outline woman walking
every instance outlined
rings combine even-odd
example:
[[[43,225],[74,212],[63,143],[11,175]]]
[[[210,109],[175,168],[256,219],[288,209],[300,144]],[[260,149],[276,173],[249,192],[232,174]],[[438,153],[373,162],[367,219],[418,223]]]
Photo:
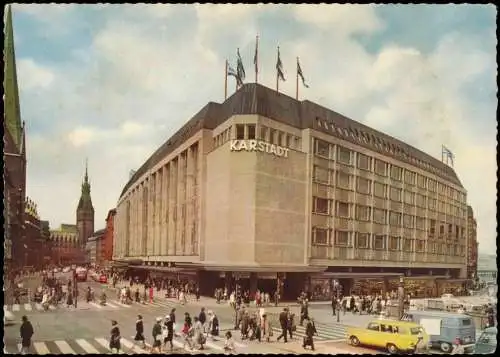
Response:
[[[173,342],[174,330],[173,326],[174,324],[169,314],[165,317],[164,326],[164,339],[163,344],[164,342],[164,346],[165,350],[168,342],[170,345],[170,351],[173,351]]]
[[[113,354],[113,350],[116,350],[116,353],[119,354],[121,348],[120,344],[120,340],[121,336],[120,337],[120,332],[117,321],[113,320],[112,323],[112,328],[110,332],[110,337],[109,348]]]
[[[146,347],[145,346],[144,327],[143,321],[141,315],[138,315],[138,319],[136,322],[136,334],[134,340],[141,343],[142,348]]]
[[[154,325],[152,330],[153,342],[152,350],[153,354],[155,352],[160,353],[161,351],[161,346],[162,332],[161,321],[162,321],[161,317],[158,317]]]

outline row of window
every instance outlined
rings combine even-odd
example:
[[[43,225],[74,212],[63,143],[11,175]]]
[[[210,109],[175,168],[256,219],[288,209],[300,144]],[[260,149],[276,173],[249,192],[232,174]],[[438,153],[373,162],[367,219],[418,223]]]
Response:
[[[213,138],[214,142],[214,146],[217,147],[221,146],[230,140],[231,136],[231,127],[229,127],[221,133],[216,136]]]
[[[374,172],[378,175],[386,177],[388,176],[393,180],[403,182],[406,184],[415,186],[445,195],[455,200],[462,202],[466,200],[465,194],[449,186],[430,178],[388,163],[351,150],[341,146],[328,143],[328,142],[315,138],[314,143],[314,151],[315,155],[332,160],[335,160],[343,164],[355,166],[359,169]]]
[[[383,209],[373,208],[369,206],[361,205],[356,205],[340,201],[318,197],[313,197],[313,204],[312,211],[316,214],[335,216],[343,218],[354,218],[359,221],[364,221],[368,222],[372,221],[379,224],[387,224],[398,227],[402,226],[410,229],[415,228],[421,230],[426,230],[426,218]],[[455,234],[456,238],[465,236],[465,228],[450,223],[440,222],[439,229],[440,236],[445,234],[445,226],[448,225],[448,235]],[[428,219],[429,229],[430,234],[435,234],[435,230],[437,226],[436,220]]]
[[[262,125],[258,125],[258,134],[257,131],[257,126],[254,124],[236,124],[236,131],[235,138],[238,140],[249,140],[258,139],[262,141],[268,142],[279,146],[297,150],[301,149],[301,139],[297,136],[272,128]]]
[[[354,190],[359,193],[369,195],[373,194],[374,197],[386,199],[390,198],[394,202],[403,202],[409,205],[415,205],[422,208],[426,208],[458,217],[465,218],[467,213],[466,208],[460,206],[435,199],[422,194],[408,191],[398,187],[391,186],[377,181],[373,181],[362,177],[356,177],[345,172],[341,171],[335,171],[323,168],[315,165],[313,171],[313,181],[322,184],[335,185],[336,187],[348,190]]]
[[[312,245],[327,246],[352,247],[362,249],[386,250],[412,252],[425,252],[426,240],[418,240],[393,236],[337,230],[317,227],[313,227],[312,232]],[[461,255],[466,251],[464,245],[437,242],[435,241],[427,241],[427,252],[431,253]]]
[[[323,121],[316,117],[317,126],[326,130],[334,132],[347,140],[360,144],[369,144],[376,147],[377,149],[409,161],[413,165],[418,166],[436,175],[441,175],[445,177],[449,177],[448,173],[441,168],[438,168],[425,161],[415,157],[407,152],[407,150],[402,148],[379,137],[366,133],[361,130],[349,128],[342,128],[338,127],[332,122]]]

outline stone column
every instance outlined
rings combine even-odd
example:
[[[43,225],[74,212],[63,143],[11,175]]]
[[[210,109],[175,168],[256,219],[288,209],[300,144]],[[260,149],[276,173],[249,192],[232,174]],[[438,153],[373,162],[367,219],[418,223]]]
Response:
[[[249,288],[250,292],[251,299],[253,299],[258,288],[258,274],[256,273],[250,273],[250,290]]]
[[[384,277],[383,280],[383,294],[384,298],[385,296],[389,290],[389,279],[388,277]]]

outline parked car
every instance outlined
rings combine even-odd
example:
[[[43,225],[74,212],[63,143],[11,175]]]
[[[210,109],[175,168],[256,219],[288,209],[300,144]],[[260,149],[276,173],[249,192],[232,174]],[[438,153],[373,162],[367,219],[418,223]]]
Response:
[[[378,319],[370,321],[366,328],[359,328],[351,327],[347,329],[347,335],[350,344],[354,346],[365,345],[380,348],[385,348],[390,354],[403,353],[410,353],[414,351],[418,342],[419,335],[423,338],[422,342],[426,347],[428,343],[428,337],[425,331],[419,324],[411,322],[392,320],[382,320]]]
[[[489,327],[484,330],[477,341],[474,347],[474,354],[492,354],[496,351],[497,343],[497,327]]]
[[[107,284],[107,276],[103,274],[99,276],[99,282],[105,284]]]
[[[451,313],[439,311],[424,311],[410,310],[402,319],[422,325],[429,337],[429,342],[432,348],[438,348],[445,353],[451,353],[455,339],[458,337],[466,353],[472,351],[474,345],[476,334],[476,329],[474,321],[471,317],[463,314]]]

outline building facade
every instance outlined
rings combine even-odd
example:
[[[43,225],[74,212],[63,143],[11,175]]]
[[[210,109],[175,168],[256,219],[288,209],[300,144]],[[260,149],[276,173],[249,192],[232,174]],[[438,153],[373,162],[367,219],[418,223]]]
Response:
[[[43,250],[41,254],[43,258],[44,266],[48,265],[46,264],[51,264],[52,260],[52,241],[50,237],[50,225],[49,221],[43,220],[39,223],[41,223],[41,233],[42,239],[44,242]]]
[[[44,258],[48,243],[48,237],[45,232],[37,210],[37,206],[31,199],[27,198],[25,204],[25,234],[26,238],[24,247],[25,251],[24,260],[24,266],[40,269],[44,266],[45,262]]]
[[[470,279],[477,279],[478,261],[478,251],[477,228],[477,224],[472,207],[468,205],[467,210],[467,230],[468,234],[467,247],[467,277]]]
[[[108,213],[106,220],[105,234],[103,240],[103,262],[108,263],[112,261],[113,257],[113,246],[114,224],[114,218],[116,214],[116,209],[111,209]]]
[[[76,225],[68,224],[61,224],[61,228],[50,231],[50,239],[52,247],[52,263],[62,266],[65,266],[85,261],[84,253],[81,247],[78,237],[78,230]]]
[[[16,67],[12,17],[11,6],[7,6],[5,17],[4,66],[4,116],[3,125],[4,133],[3,137],[4,149],[3,155],[4,163],[3,173],[4,193],[4,220],[5,224],[4,243],[4,276],[9,278],[5,282],[10,283],[13,271],[22,269],[25,262],[26,248],[26,242],[24,221],[26,193],[26,147],[25,126],[21,119]]]
[[[453,169],[434,158],[402,142],[309,101],[299,101],[257,84],[246,84],[222,104],[210,103],[153,154],[132,177],[123,189],[116,208],[113,259],[132,262],[143,269],[193,273],[203,291],[211,292],[220,284],[232,285],[236,281],[251,289],[281,290],[284,297],[294,298],[304,288],[314,295],[329,294],[333,278],[339,279],[345,290],[381,288],[377,284],[383,281],[383,290],[390,289],[402,274],[412,289],[440,292],[453,282],[461,283],[466,276],[466,242],[467,220],[466,192]],[[434,276],[430,283],[417,284],[418,277]]]
[[[86,243],[86,252],[87,264],[95,266],[103,266],[104,262],[105,229],[101,229],[93,233],[88,239]]]
[[[80,245],[84,250],[87,241],[92,235],[94,232],[94,209],[91,198],[91,186],[89,181],[88,172],[88,164],[86,164],[85,174],[84,179],[82,183],[81,190],[81,197],[80,197],[76,213],[76,218],[78,234],[78,240]]]

